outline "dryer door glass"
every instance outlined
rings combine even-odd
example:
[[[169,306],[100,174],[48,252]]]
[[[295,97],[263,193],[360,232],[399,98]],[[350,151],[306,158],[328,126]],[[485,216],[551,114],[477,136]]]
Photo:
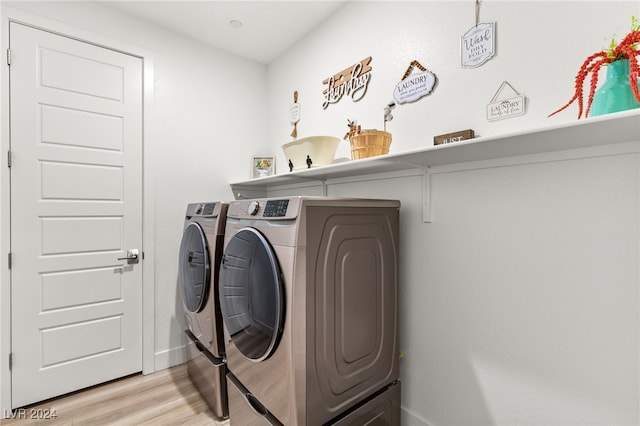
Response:
[[[255,228],[243,228],[231,238],[225,249],[220,270],[220,305],[225,326],[234,344],[249,360],[260,361],[268,358],[275,349],[281,335],[284,316],[284,293],[281,271],[273,249],[263,235]]]
[[[182,292],[185,307],[191,312],[195,313],[199,312],[204,308],[208,295],[211,274],[209,258],[205,234],[200,226],[196,223],[192,222],[185,228],[182,239],[179,254],[179,276]]]

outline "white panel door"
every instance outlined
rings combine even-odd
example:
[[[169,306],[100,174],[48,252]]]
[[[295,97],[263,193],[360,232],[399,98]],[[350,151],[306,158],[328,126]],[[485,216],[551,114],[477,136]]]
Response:
[[[142,249],[142,59],[16,23],[10,23],[12,62],[10,68],[11,164],[11,219],[12,407],[19,407],[139,371],[142,367],[142,267],[124,260],[128,249]]]

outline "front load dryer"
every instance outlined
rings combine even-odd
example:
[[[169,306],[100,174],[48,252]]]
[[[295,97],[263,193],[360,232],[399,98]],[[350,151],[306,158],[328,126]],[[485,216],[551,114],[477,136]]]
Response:
[[[218,301],[218,280],[228,203],[218,202],[192,203],[187,206],[185,224],[179,251],[179,284],[183,302],[186,327],[185,332],[187,344],[187,368],[190,378],[217,419],[224,419],[228,417],[228,404],[226,380],[226,370],[222,321]]]
[[[397,328],[397,289],[399,202],[394,200],[345,199],[321,197],[287,197],[232,201],[229,206],[220,274],[220,305],[224,324],[228,374],[230,426],[277,425],[295,426],[350,425],[369,424],[367,419],[377,419],[372,424],[394,426],[399,425],[400,407]]]

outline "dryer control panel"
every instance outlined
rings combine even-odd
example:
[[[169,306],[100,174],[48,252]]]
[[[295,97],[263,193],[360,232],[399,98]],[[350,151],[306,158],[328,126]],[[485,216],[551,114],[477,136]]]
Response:
[[[192,203],[187,205],[186,216],[187,219],[194,217],[217,217],[221,214],[225,214],[227,204],[220,202],[201,202],[199,203]]]
[[[197,206],[195,214],[197,215],[208,216],[209,216],[213,214],[215,207],[215,203],[202,203]]]

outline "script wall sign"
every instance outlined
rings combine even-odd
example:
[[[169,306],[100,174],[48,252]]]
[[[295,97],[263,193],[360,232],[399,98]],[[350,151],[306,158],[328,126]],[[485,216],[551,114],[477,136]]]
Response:
[[[372,67],[369,65],[373,57],[369,56],[361,61],[326,79],[321,83],[327,87],[323,90],[324,100],[322,104],[324,110],[331,104],[339,102],[344,95],[350,96],[354,102],[359,101],[365,94],[367,90],[371,75]]]

